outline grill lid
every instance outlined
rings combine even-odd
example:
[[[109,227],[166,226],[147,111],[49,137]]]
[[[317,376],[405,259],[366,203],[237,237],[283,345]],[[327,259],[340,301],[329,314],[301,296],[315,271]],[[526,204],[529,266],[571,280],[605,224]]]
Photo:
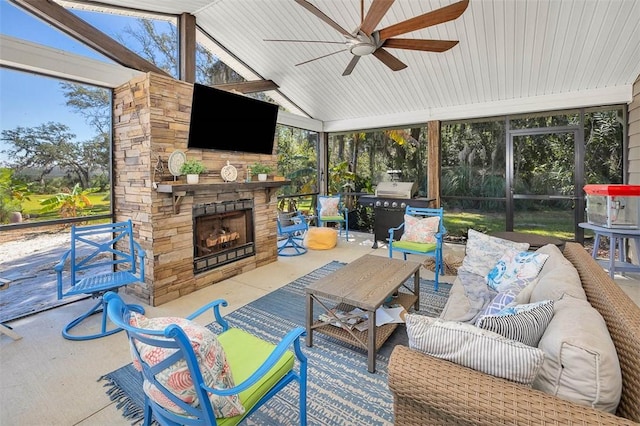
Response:
[[[417,182],[404,182],[388,181],[385,181],[378,183],[375,193],[376,197],[396,198],[400,199],[401,198],[408,199],[412,198],[417,192]]]

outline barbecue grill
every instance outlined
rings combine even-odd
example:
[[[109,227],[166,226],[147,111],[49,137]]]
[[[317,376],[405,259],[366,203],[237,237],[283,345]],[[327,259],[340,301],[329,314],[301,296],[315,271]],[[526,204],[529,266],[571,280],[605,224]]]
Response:
[[[368,207],[372,207],[374,212],[374,241],[373,248],[377,248],[379,241],[387,241],[388,237],[389,228],[396,227],[404,222],[404,212],[407,205],[414,207],[429,207],[429,203],[435,199],[413,197],[417,194],[417,183],[413,182],[407,182],[385,181],[378,184],[374,196],[361,196],[358,200],[358,204]],[[403,233],[401,230],[394,232],[394,240],[399,240]]]

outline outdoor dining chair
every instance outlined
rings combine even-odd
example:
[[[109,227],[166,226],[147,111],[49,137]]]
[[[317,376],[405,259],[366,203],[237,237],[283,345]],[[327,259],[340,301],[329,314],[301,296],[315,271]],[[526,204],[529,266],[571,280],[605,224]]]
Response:
[[[105,295],[109,317],[115,323],[126,330],[134,362],[134,367],[142,372],[143,377],[145,425],[150,425],[152,417],[162,425],[236,425],[253,413],[292,381],[297,381],[299,385],[299,417],[301,426],[306,424],[307,357],[301,352],[300,337],[307,335],[302,327],[291,330],[275,345],[238,328],[230,328],[227,321],[221,316],[220,307],[227,307],[227,302],[221,299],[209,303],[185,318],[170,317],[158,318],[148,318],[130,310],[118,294],[110,292]],[[191,320],[208,311],[212,312],[219,331],[218,335],[207,327],[199,325]]]
[[[62,256],[60,261],[54,268],[57,275],[57,291],[58,299],[71,296],[88,295],[99,300],[91,309],[68,324],[62,331],[63,337],[70,340],[89,340],[113,334],[120,331],[120,328],[107,329],[107,315],[103,294],[108,291],[117,291],[121,287],[138,282],[144,282],[144,264],[145,252],[133,237],[133,228],[131,220],[121,222],[82,226],[72,225],[70,247]],[[69,333],[72,329],[91,316],[102,312],[101,329],[98,333],[82,335]],[[130,309],[144,314],[144,308],[139,305],[131,305]]]
[[[397,227],[389,229],[388,246],[388,255],[392,259],[394,252],[402,253],[404,260],[407,260],[407,254],[414,254],[434,257],[435,261],[435,269],[434,288],[437,292],[439,283],[439,275],[444,275],[444,266],[442,249],[443,245],[443,237],[446,233],[443,218],[443,208],[422,208],[407,206],[404,215],[404,222]],[[402,231],[403,233],[399,240],[394,240],[395,231]]]
[[[318,196],[317,214],[318,216],[318,226],[322,227],[326,223],[336,223],[339,227],[339,235],[342,236],[342,229],[345,228],[345,237],[348,242],[349,237],[348,234],[349,229],[348,216],[348,209],[344,204],[341,195],[333,195],[329,196]]]

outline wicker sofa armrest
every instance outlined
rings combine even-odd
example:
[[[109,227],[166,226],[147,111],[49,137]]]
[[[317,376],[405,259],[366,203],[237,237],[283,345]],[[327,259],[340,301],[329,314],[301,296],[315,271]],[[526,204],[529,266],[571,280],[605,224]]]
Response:
[[[394,397],[395,425],[474,424],[474,425],[517,424],[584,424],[607,425],[637,425],[629,420],[587,407],[579,405],[509,381],[491,376],[444,360],[429,356],[404,346],[397,345],[394,349],[389,360],[389,387]]]

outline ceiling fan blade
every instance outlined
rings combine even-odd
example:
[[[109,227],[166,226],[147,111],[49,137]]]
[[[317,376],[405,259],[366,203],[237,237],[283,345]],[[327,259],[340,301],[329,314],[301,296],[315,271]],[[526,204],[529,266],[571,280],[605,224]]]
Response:
[[[352,34],[343,28],[329,17],[312,4],[305,0],[295,0],[298,4],[302,6],[316,16],[336,30],[342,34],[352,39],[355,37]]]
[[[343,76],[349,76],[357,64],[361,56],[357,56],[355,54],[347,66],[342,75]]]
[[[448,40],[433,40],[407,39],[393,38],[391,39],[387,39],[382,45],[382,47],[389,48],[394,48],[412,50],[420,51],[441,52],[448,50],[457,45],[460,41]]]
[[[370,7],[361,25],[360,30],[369,36],[373,32],[390,7],[391,7],[395,0],[374,0]]]
[[[335,44],[339,44],[343,45],[347,42],[343,41],[338,42],[336,41],[332,41],[310,40],[303,40],[283,39],[263,39],[263,41],[270,42],[284,42],[305,43],[318,43]]]
[[[344,49],[334,52],[318,57],[302,62],[295,65],[296,66],[302,65],[320,59],[342,52],[349,50],[347,49]]]
[[[219,84],[212,86],[218,89],[230,91],[235,90],[241,93],[246,94],[274,90],[278,89],[279,87],[276,83],[271,80],[257,80],[253,81],[247,81],[243,82]]]
[[[403,69],[408,66],[402,62],[394,56],[388,52],[381,48],[372,53],[377,58],[393,71],[398,71]]]
[[[469,0],[463,0],[458,2],[409,19],[379,30],[379,36],[380,40],[388,39],[392,37],[400,35],[456,19],[465,11],[469,4]]]

